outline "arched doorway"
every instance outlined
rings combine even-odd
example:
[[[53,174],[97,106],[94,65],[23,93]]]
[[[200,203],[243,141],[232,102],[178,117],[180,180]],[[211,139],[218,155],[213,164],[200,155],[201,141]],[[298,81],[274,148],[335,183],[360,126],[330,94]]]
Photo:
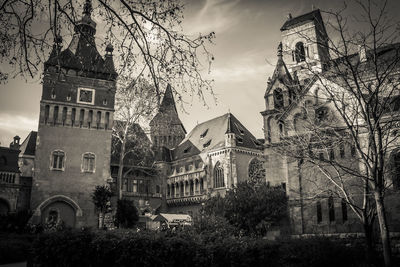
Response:
[[[0,215],[7,215],[9,213],[10,209],[9,205],[7,201],[3,199],[0,199]]]
[[[70,227],[75,227],[76,219],[76,212],[74,208],[69,204],[66,202],[61,200],[57,200],[57,201],[52,202],[44,207],[41,213],[41,222],[44,224],[52,223],[56,223],[58,224],[62,222],[65,226]]]

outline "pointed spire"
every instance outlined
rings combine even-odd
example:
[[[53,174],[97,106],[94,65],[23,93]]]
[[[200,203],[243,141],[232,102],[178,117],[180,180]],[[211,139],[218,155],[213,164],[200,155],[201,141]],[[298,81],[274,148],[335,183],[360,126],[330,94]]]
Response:
[[[282,47],[282,42],[280,42],[278,46],[278,48],[277,55],[279,59],[282,59],[283,52],[281,51],[283,50]]]
[[[229,111],[227,115],[228,116],[227,119],[227,129],[225,133],[225,134],[232,133],[233,133],[233,130],[231,114]]]
[[[93,11],[91,0],[86,0],[84,5],[83,14],[84,15],[86,15],[90,17],[91,15],[92,9]]]
[[[170,84],[168,84],[164,94],[163,99],[160,106],[160,110],[164,110],[170,108],[172,106],[176,113],[177,112],[173,95],[172,88]]]

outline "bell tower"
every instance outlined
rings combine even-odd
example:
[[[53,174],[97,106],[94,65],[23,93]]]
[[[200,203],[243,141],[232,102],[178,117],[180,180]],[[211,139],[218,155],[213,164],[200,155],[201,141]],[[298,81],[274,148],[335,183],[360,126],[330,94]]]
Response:
[[[68,47],[63,51],[61,45],[62,41],[61,37],[57,37],[49,58],[45,63],[37,140],[31,200],[31,209],[34,210],[33,223],[62,223],[69,227],[97,226],[97,217],[94,206],[91,200],[91,195],[96,186],[105,184],[110,175],[111,137],[112,130],[117,73],[114,68],[113,57],[113,46],[107,45],[104,58],[99,54],[95,41],[96,24],[91,17],[92,8],[91,1],[85,2],[82,18],[75,26],[75,33]]]
[[[283,60],[287,66],[291,74],[296,73],[300,80],[311,73],[309,71],[323,71],[327,62],[330,60],[328,42],[328,37],[321,14],[320,10],[313,10],[313,11],[294,18],[289,14],[288,19],[281,28],[283,51]]]

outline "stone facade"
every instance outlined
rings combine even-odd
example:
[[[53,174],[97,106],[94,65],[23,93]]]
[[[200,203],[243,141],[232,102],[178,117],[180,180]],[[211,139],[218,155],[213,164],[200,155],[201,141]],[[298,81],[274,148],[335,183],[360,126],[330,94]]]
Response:
[[[105,184],[110,177],[111,137],[116,86],[115,82],[116,76],[112,61],[112,47],[108,46],[104,60],[97,51],[94,36],[96,24],[91,20],[91,8],[86,6],[81,21],[77,23],[76,32],[69,47],[62,52],[57,42],[45,66],[38,132],[37,135],[31,203],[31,207],[34,212],[32,223],[46,223],[51,220],[64,223],[68,226],[77,227],[84,226],[97,226],[97,217],[91,196],[95,186]]]
[[[321,73],[320,78],[328,69],[330,60],[327,43],[327,36],[319,9],[295,18],[290,17],[281,29],[282,41],[278,48],[278,59],[275,71],[268,81],[266,91],[264,96],[266,109],[262,112],[265,133],[264,155],[266,162],[266,180],[274,185],[284,184],[289,198],[290,221],[293,234],[320,234],[353,233],[364,232],[359,219],[347,204],[340,196],[339,190],[329,181],[321,170],[315,164],[305,163],[284,153],[279,148],[290,144],[295,145],[289,141],[300,135],[307,133],[307,124],[318,119],[322,109],[325,121],[329,127],[345,127],[329,98],[329,94],[323,90],[324,86],[314,73]],[[357,172],[361,170],[362,166],[351,143],[334,146],[328,151],[320,152],[315,148],[320,157],[333,159],[339,164]],[[400,226],[399,190],[389,185],[387,191],[386,203],[391,231],[398,231]],[[346,175],[345,180],[347,190],[357,203],[361,203],[364,190],[356,176]],[[340,86],[336,84],[331,84],[332,90],[341,90]],[[395,153],[400,145],[397,141],[392,146]],[[362,143],[365,138],[361,133],[358,138]],[[390,150],[387,156],[389,162],[392,153]]]

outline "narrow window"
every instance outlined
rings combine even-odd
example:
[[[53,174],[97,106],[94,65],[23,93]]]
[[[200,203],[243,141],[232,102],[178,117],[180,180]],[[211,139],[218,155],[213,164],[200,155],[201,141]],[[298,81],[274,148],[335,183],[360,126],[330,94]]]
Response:
[[[170,186],[168,183],[167,188],[167,195],[169,198],[170,194]]]
[[[100,129],[101,119],[101,112],[99,111],[97,112],[96,125],[97,129]]]
[[[132,185],[133,187],[133,179],[128,179],[127,182],[127,192],[132,192],[133,188]]]
[[[203,193],[204,187],[204,182],[202,178],[200,180],[200,193]]]
[[[85,172],[94,172],[95,168],[95,154],[91,153],[85,153],[83,156],[82,171]]]
[[[194,185],[193,180],[190,180],[190,184],[189,182],[190,186],[190,194],[191,196],[194,195]]]
[[[133,186],[132,191],[135,193],[139,192],[138,191],[138,182],[135,178],[133,181]]]
[[[51,165],[53,170],[62,170],[64,169],[64,165],[65,153],[63,151],[57,150],[52,152],[52,163]]]
[[[51,106],[47,105],[45,107],[44,120],[44,122],[46,125],[49,119],[49,113],[50,107]]]
[[[346,222],[348,220],[347,211],[347,204],[345,200],[346,199],[342,199],[341,204],[342,214],[342,218],[343,222]]]
[[[206,129],[200,136],[201,139],[205,137],[207,135],[208,131],[208,129]]]
[[[75,122],[76,114],[76,108],[72,108],[71,115],[71,126],[74,126]]]
[[[321,152],[319,154],[319,160],[322,161],[324,160],[324,154],[325,153]]]
[[[284,106],[284,101],[282,89],[278,88],[273,91],[274,103],[274,108],[280,110],[278,109],[282,109]]]
[[[67,107],[63,107],[62,114],[62,125],[64,126],[66,122],[67,116]]]
[[[160,186],[158,185],[156,185],[156,193],[159,194],[160,192]]]
[[[90,128],[93,120],[93,110],[89,110],[88,119],[88,128]]]
[[[332,196],[331,195],[328,199],[328,203],[329,217],[329,221],[331,222],[335,221],[335,214],[334,205],[334,201]]]
[[[106,112],[105,117],[105,129],[107,130],[109,126],[110,113],[108,112]]]
[[[54,107],[53,119],[53,123],[54,125],[56,124],[58,120],[58,117],[59,107],[57,106]]]
[[[203,144],[203,148],[207,148],[211,143],[211,138],[210,140]]]
[[[353,158],[356,154],[356,147],[354,143],[351,143],[351,156],[353,156]]]
[[[322,221],[322,211],[321,202],[319,201],[318,200],[316,204],[317,212],[317,223],[321,223]]]
[[[179,185],[180,189],[180,196],[182,196],[183,198],[184,194],[184,185],[182,181]],[[178,189],[178,184],[177,187]]]
[[[341,143],[340,146],[340,157],[343,158],[345,157],[345,147],[344,143]]]
[[[295,59],[297,63],[305,61],[305,51],[304,44],[302,42],[298,42],[297,44],[296,42],[295,49]]]
[[[331,148],[329,150],[329,159],[331,160],[335,160],[335,155],[334,150],[335,149]]]
[[[82,109],[80,111],[79,123],[80,127],[82,127],[84,122],[84,117],[85,111],[86,110]]]

